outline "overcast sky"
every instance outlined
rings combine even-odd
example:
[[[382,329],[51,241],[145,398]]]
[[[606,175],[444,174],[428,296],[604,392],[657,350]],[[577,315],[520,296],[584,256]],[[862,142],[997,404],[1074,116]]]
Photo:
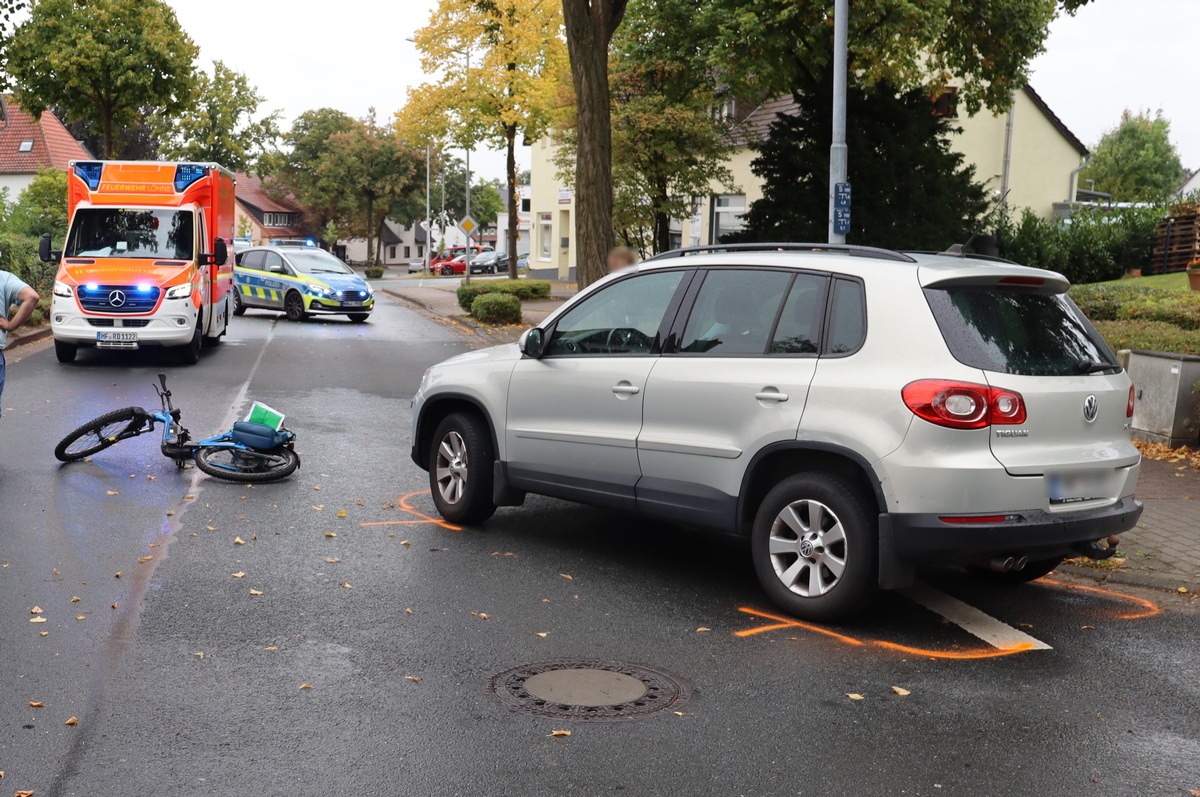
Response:
[[[307,109],[328,106],[362,117],[373,104],[382,120],[404,105],[407,88],[424,81],[413,46],[404,40],[427,21],[436,0],[401,0],[385,4],[374,0],[339,0],[335,3],[266,3],[244,0],[169,0],[185,29],[200,46],[203,60],[219,59],[245,73],[286,120]],[[1162,108],[1172,123],[1172,136],[1188,169],[1200,168],[1200,92],[1196,89],[1195,37],[1200,28],[1200,2],[1191,0],[1095,0],[1073,17],[1063,16],[1053,24],[1045,53],[1034,62],[1032,84],[1069,128],[1090,147],[1118,121],[1123,108]],[[504,154],[479,151],[472,158],[473,171],[485,177],[503,177]],[[527,150],[520,155],[523,167],[529,163]]]

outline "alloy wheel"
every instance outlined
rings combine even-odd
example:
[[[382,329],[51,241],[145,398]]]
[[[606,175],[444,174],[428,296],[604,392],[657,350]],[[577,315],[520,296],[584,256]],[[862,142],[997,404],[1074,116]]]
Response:
[[[468,459],[466,443],[460,433],[452,430],[446,434],[438,448],[435,466],[436,481],[442,499],[449,504],[456,504],[462,499],[466,489],[468,474]]]
[[[781,583],[793,593],[806,598],[824,596],[837,586],[845,569],[848,552],[847,538],[841,522],[836,515],[827,505],[815,500],[803,499],[788,504],[774,519],[769,538],[769,553],[772,566]]]

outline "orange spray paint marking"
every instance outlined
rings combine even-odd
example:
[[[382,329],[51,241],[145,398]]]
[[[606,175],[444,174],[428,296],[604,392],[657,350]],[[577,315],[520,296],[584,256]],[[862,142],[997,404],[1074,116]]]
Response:
[[[360,523],[360,527],[396,525],[410,525],[433,524],[450,531],[461,531],[462,528],[453,525],[444,520],[432,517],[417,510],[410,504],[410,499],[419,495],[430,495],[430,490],[412,492],[402,496],[397,502],[398,510],[413,516],[418,519],[412,520],[367,522]]]
[[[769,614],[745,607],[739,607],[739,611],[754,616],[775,621],[774,625],[763,626],[736,632],[734,636],[745,637],[765,632],[790,628],[798,628],[822,634],[849,645],[860,646],[864,643],[852,637],[846,636],[822,627],[802,622],[791,618],[787,618]]]
[[[973,660],[1003,657],[1028,651],[1033,648],[1033,643],[1020,643],[1011,647],[1003,648],[982,647],[960,651],[945,651],[917,648],[884,641],[872,641],[872,644],[891,650],[909,654],[939,659],[964,660]]]
[[[1044,577],[1035,583],[1047,584],[1064,590],[1081,590],[1103,595],[1132,603],[1142,609],[1116,615],[1116,619],[1132,620],[1137,619],[1143,619],[1161,614],[1162,610],[1159,606],[1148,600],[1131,595],[1100,587],[1068,583]]]

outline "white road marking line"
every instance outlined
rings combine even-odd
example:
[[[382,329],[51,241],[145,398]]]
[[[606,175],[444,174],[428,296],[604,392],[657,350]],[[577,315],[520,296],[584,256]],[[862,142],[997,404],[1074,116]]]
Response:
[[[990,645],[1002,650],[1018,647],[1041,650],[1051,650],[1051,646],[1021,631],[1006,624],[974,607],[918,581],[899,592],[910,599],[949,620]]]

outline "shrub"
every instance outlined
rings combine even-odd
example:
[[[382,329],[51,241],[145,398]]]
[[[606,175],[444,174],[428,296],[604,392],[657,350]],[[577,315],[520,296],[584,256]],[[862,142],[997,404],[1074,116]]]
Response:
[[[491,292],[476,296],[471,305],[471,315],[479,321],[489,324],[518,324],[522,323],[521,305],[520,300],[512,294],[497,292]]]
[[[1002,217],[997,224],[996,231],[1002,255],[1023,265],[1050,269],[1061,273],[1075,284],[1115,279],[1132,269],[1154,270],[1151,254],[1157,224],[1164,214],[1164,208],[1152,206],[1127,208],[1078,208],[1069,220],[1041,218],[1027,208],[1017,217]]]
[[[1188,330],[1200,330],[1200,303],[1188,292],[1172,291],[1137,287],[1136,285],[1087,285],[1071,287],[1070,296],[1092,321],[1139,321],[1167,323]]]
[[[475,297],[487,294],[500,293],[512,295],[523,301],[550,296],[551,282],[544,280],[536,280],[520,279],[514,280],[480,282],[461,286],[457,290],[457,297],[459,305],[464,311],[471,312]]]
[[[1122,321],[1098,321],[1095,325],[1102,336],[1113,349],[1145,349],[1200,356],[1200,330],[1185,330],[1166,322]]]

